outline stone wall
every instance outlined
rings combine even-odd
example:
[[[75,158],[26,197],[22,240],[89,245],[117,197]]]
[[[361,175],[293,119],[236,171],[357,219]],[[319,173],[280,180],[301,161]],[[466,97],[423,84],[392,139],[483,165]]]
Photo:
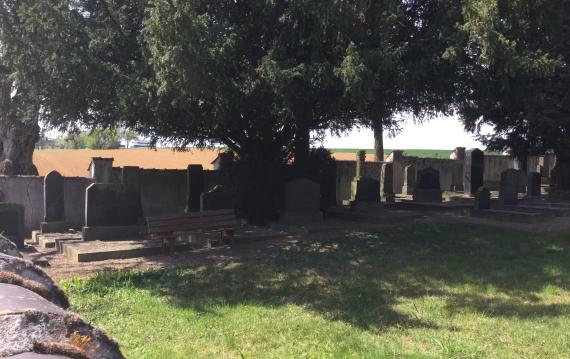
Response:
[[[491,190],[500,190],[501,174],[504,170],[512,168],[518,168],[518,161],[514,159],[507,156],[499,155],[485,155],[484,160],[484,185]]]

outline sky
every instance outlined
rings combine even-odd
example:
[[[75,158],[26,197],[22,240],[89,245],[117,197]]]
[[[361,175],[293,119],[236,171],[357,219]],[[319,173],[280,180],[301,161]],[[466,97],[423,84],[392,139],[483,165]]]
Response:
[[[472,134],[465,132],[461,123],[457,117],[439,117],[422,124],[415,124],[409,119],[403,126],[403,131],[394,138],[390,138],[385,133],[384,146],[387,149],[453,149],[457,147],[476,148],[484,149],[484,146],[476,140]],[[374,148],[373,132],[368,129],[362,129],[358,130],[354,130],[340,137],[327,135],[323,143],[324,147],[329,148],[345,148],[368,149]]]

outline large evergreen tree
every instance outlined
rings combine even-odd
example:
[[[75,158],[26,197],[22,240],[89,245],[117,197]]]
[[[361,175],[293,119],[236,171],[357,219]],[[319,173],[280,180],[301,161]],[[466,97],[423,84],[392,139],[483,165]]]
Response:
[[[570,3],[562,0],[537,1],[533,0],[510,1],[502,0],[464,0],[463,5],[463,19],[459,28],[456,46],[449,51],[449,55],[455,58],[461,66],[461,79],[458,94],[458,109],[468,129],[476,132],[484,125],[491,125],[495,130],[489,135],[480,135],[481,140],[491,149],[510,151],[512,155],[524,158],[529,154],[540,154],[552,149],[560,158],[570,154],[570,76],[568,65],[570,58],[570,21]]]
[[[360,123],[374,130],[375,140],[376,160],[384,161],[382,136],[385,129],[392,131],[399,129],[399,120],[396,115],[406,111],[420,118],[439,112],[447,111],[452,98],[455,67],[453,63],[443,58],[446,48],[446,40],[454,31],[454,23],[459,9],[453,2],[432,0],[422,1],[383,0],[370,2],[353,1],[345,15],[350,21],[345,22],[347,26],[341,33],[346,51],[337,72],[344,82],[347,97],[351,100],[353,110]]]

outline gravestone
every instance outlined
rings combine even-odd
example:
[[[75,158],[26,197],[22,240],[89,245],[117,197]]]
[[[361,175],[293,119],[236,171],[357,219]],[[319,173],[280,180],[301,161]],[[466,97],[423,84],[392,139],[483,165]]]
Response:
[[[527,197],[536,197],[541,195],[541,186],[542,178],[541,173],[536,172],[532,172],[528,174],[527,187]]]
[[[551,172],[551,184],[553,188],[552,196],[563,199],[570,199],[570,157],[558,156],[554,167]]]
[[[64,178],[56,171],[52,171],[45,176],[44,181],[44,220],[41,224],[41,232],[45,233],[62,232],[65,228],[64,191]]]
[[[90,185],[86,190],[86,198],[85,223],[86,227],[125,226],[136,226],[143,215],[139,191],[134,185],[110,184],[95,183]]]
[[[2,202],[4,203],[0,203],[0,234],[1,234],[11,240],[21,250],[24,246],[24,215],[25,211],[24,206],[18,204]]]
[[[413,196],[413,200],[416,202],[427,202],[442,203],[442,193],[440,185],[439,171],[433,168],[429,167],[417,172],[417,187],[414,191]]]
[[[284,203],[285,207],[284,212],[280,215],[280,220],[284,222],[304,222],[323,221],[323,215],[320,209],[321,194],[320,191],[320,185],[317,183],[307,179],[297,179],[289,182],[285,185],[284,198]]]
[[[486,187],[480,187],[477,191],[475,195],[475,202],[474,206],[476,210],[486,210],[491,208],[491,194],[490,190]]]
[[[229,209],[233,209],[235,206],[235,197],[234,193],[228,186],[222,185],[217,185],[211,190],[207,192],[201,194],[200,199],[200,210],[203,211],[212,210]]]
[[[394,168],[392,163],[384,163],[381,168],[380,191],[381,201],[390,203],[395,201],[394,182],[394,176],[393,174]]]
[[[465,158],[463,178],[463,187],[466,194],[470,195],[474,195],[478,189],[484,185],[484,154],[482,150],[476,149],[470,149],[472,150],[466,151]]]
[[[519,174],[519,170],[515,169],[508,169],[501,172],[500,194],[499,196],[502,203],[506,205],[516,205],[518,201]]]
[[[204,190],[204,171],[202,165],[189,165],[187,169],[187,205],[185,211],[186,213],[200,211],[200,197]]]
[[[416,186],[416,167],[413,165],[409,165],[405,167],[404,172],[404,184],[402,188],[402,193],[406,195],[413,195],[414,190]]]
[[[352,183],[354,190],[355,195],[352,201],[359,202],[372,202],[376,203],[380,202],[380,181],[370,178],[356,178]]]

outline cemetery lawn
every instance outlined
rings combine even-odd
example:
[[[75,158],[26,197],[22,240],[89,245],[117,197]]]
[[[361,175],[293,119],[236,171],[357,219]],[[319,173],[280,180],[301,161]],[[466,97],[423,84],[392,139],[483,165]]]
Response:
[[[114,271],[63,283],[72,303],[72,309],[106,330],[120,342],[127,358],[346,358],[570,358],[570,233],[534,234],[477,225],[437,225],[433,224],[395,227],[369,232],[355,232],[329,239],[308,239],[301,243],[268,251],[266,256],[224,266],[194,267],[153,271]]]

